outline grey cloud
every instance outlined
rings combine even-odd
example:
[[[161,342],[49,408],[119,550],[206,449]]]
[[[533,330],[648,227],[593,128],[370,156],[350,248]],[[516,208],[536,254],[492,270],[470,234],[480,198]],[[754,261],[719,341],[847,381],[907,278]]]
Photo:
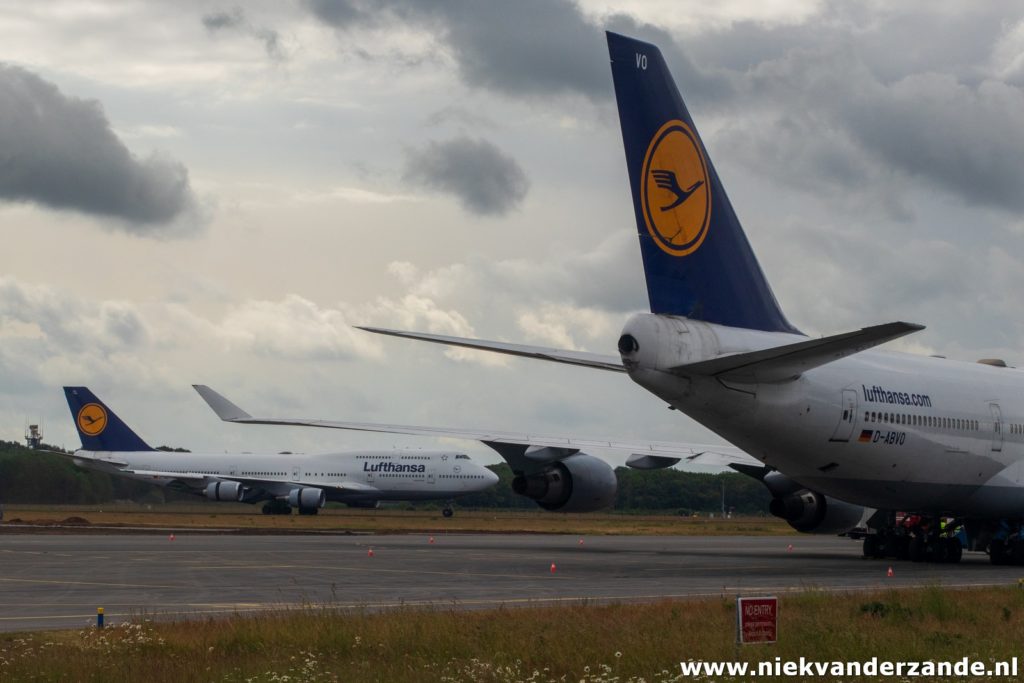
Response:
[[[33,340],[46,348],[81,348],[104,354],[109,354],[146,343],[149,337],[147,328],[134,305],[126,302],[106,301],[97,304],[56,289],[43,286],[25,285],[10,277],[0,277],[0,324],[7,326],[13,325],[32,326],[38,329],[41,338]]]
[[[207,14],[202,17],[202,23],[208,30],[213,31],[230,28],[236,28],[242,25],[244,21],[244,14],[241,8],[236,7],[229,11],[218,11]]]
[[[1024,177],[1017,171],[1024,151],[1024,130],[1018,113],[1024,108],[1024,91],[1005,74],[993,51],[1021,25],[1022,13],[1018,4],[970,5],[955,13],[935,10],[932,3],[903,3],[896,9],[867,13],[841,2],[825,2],[816,15],[799,24],[775,26],[746,22],[692,37],[686,47],[704,62],[719,63],[732,71],[725,79],[733,88],[715,101],[728,123],[718,129],[711,145],[782,183],[827,198],[836,206],[861,206],[889,218],[908,220],[913,216],[905,196],[916,185],[979,206],[1017,212],[1024,207]]]
[[[444,192],[456,196],[466,209],[479,215],[502,215],[519,206],[528,192],[529,182],[524,172],[516,161],[486,140],[460,137],[442,142],[432,142],[421,148],[408,150],[403,179],[420,187]]]
[[[283,60],[285,56],[280,40],[280,36],[277,31],[266,27],[256,25],[249,21],[241,7],[235,7],[230,10],[223,10],[209,13],[203,16],[201,20],[204,26],[212,33],[225,30],[237,30],[254,38],[263,44],[267,56],[275,60]]]
[[[492,129],[496,127],[495,122],[489,118],[463,107],[455,105],[448,105],[428,115],[424,122],[426,126],[435,127],[450,125],[461,128],[474,129]]]
[[[1024,209],[1024,174],[1020,174],[1020,161],[1024,156],[1024,130],[1020,115],[1024,108],[1024,91],[998,82],[986,81],[976,87],[965,86],[948,75],[925,74],[910,77],[888,86],[878,85],[871,99],[850,101],[840,118],[863,146],[886,163],[929,182],[974,204],[994,206],[1013,211]]]
[[[971,86],[948,74],[922,73],[886,83],[851,51],[829,52],[802,49],[761,65],[744,80],[749,114],[741,117],[740,127],[747,130],[725,141],[726,146],[755,164],[776,167],[775,176],[784,183],[821,189],[831,184],[840,201],[844,196],[862,199],[866,194],[892,208],[890,215],[908,215],[892,192],[901,190],[900,174],[975,204],[1015,211],[1024,208],[1024,175],[1019,174],[1019,160],[1024,154],[1024,131],[1018,113],[1024,109],[1024,91],[990,79]]]
[[[515,2],[479,2],[475,0],[445,0],[427,3],[410,0],[307,0],[306,4],[313,14],[326,24],[342,30],[393,22],[418,25],[436,34],[454,55],[461,79],[468,85],[516,96],[582,95],[596,102],[610,102],[612,90],[603,30],[607,28],[657,42],[676,71],[699,96],[717,94],[727,86],[720,80],[703,76],[675,45],[669,34],[622,14],[602,18],[590,17],[573,0],[523,0]]]
[[[570,253],[551,253],[546,258],[526,259],[510,259],[494,262],[475,262],[472,267],[484,273],[481,282],[494,282],[500,291],[513,293],[515,298],[532,302],[555,301],[622,314],[644,309],[647,305],[646,291],[639,259],[640,255],[635,231],[630,225],[613,232],[589,249]]]
[[[99,103],[65,96],[52,84],[22,68],[0,64],[0,200],[36,202],[52,208],[72,210],[119,219],[107,226],[143,236],[173,236],[195,231],[198,227],[198,214],[186,167],[178,161],[154,154],[144,159],[136,158],[113,132]]]

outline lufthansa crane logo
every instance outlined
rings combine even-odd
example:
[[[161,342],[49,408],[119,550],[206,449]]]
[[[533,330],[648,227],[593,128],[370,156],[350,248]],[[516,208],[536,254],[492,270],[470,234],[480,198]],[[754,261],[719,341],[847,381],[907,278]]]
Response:
[[[82,407],[77,414],[77,424],[80,431],[89,436],[96,436],[103,432],[107,424],[107,414],[105,409],[100,405],[96,403],[89,403]]]
[[[653,137],[646,152],[642,172],[643,213],[647,230],[660,248],[671,256],[686,256],[699,248],[707,235],[711,214],[711,198],[707,164],[696,134],[681,120],[671,120],[663,125]]]

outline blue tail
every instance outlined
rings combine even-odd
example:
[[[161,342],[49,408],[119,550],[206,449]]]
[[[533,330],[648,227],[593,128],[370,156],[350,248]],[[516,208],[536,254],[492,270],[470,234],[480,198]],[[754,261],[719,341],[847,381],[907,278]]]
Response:
[[[154,450],[139,437],[86,387],[63,387],[73,419],[82,442],[83,449],[95,451],[145,451]]]
[[[798,332],[786,319],[774,297],[657,46],[607,32],[616,96],[652,313],[679,316],[729,326],[769,331]]]

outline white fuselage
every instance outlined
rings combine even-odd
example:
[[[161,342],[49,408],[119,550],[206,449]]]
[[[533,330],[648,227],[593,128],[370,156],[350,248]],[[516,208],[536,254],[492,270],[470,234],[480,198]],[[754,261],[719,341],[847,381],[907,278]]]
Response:
[[[967,516],[1019,517],[1024,512],[1024,374],[1020,370],[887,351],[867,350],[807,371],[795,379],[769,383],[724,382],[712,377],[686,377],[667,369],[735,353],[757,350],[806,340],[798,335],[740,330],[674,317],[643,314],[632,317],[623,330],[638,339],[639,350],[627,367],[634,381],[750,454],[808,488],[849,502],[875,508],[924,511]]]
[[[207,483],[222,480],[238,480],[254,491],[261,490],[269,497],[284,496],[298,487],[315,487],[324,489],[328,500],[343,502],[375,500],[413,500],[448,499],[486,489],[498,480],[497,475],[460,453],[411,450],[310,454],[223,454],[167,452],[163,451],[105,452],[80,450],[75,453],[76,464],[161,485],[184,484],[200,493]],[[177,473],[189,478],[177,479],[145,472]]]

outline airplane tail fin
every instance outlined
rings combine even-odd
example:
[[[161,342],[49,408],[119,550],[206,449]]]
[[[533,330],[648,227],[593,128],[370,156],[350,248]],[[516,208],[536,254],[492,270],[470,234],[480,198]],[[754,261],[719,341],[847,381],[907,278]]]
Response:
[[[95,451],[145,451],[154,450],[134,432],[111,410],[86,387],[63,387],[76,428],[81,439],[83,449]]]
[[[608,31],[607,35],[614,84],[652,313],[684,316],[692,319],[741,328],[798,333],[783,315],[751,248],[658,47]]]

